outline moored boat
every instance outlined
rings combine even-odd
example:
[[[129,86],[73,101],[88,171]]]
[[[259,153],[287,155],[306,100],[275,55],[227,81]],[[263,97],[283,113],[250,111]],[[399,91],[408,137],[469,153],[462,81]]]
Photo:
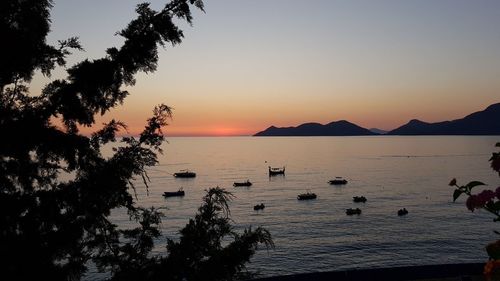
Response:
[[[274,168],[270,166],[268,167],[269,171],[269,176],[280,175],[280,174],[283,175],[285,174],[285,167],[282,167]]]
[[[174,173],[174,177],[181,178],[192,178],[196,177],[196,173],[188,170],[181,170],[180,172]]]
[[[364,203],[367,201],[366,197],[362,196],[354,196],[353,199],[353,201],[359,203],[359,202]]]
[[[348,208],[350,209],[346,209],[346,214],[349,215],[360,215],[361,213],[361,209],[357,208],[353,209],[354,208]]]
[[[171,192],[164,192],[163,195],[165,197],[180,197],[185,196],[185,192],[182,187],[177,191]]]
[[[298,200],[303,200],[316,199],[317,197],[318,196],[314,193],[312,193],[308,191],[308,192],[301,194],[300,193],[297,197]]]
[[[234,182],[233,185],[234,187],[243,186],[250,186],[253,184],[248,180],[244,182]]]
[[[254,210],[257,210],[255,211],[259,210],[263,210],[265,207],[266,206],[262,203],[254,206]]]
[[[330,183],[328,184],[335,185],[343,185],[347,184],[347,180],[346,180],[341,177],[336,177],[328,182]]]
[[[404,208],[399,210],[398,210],[397,214],[399,215],[397,216],[403,216],[408,214],[408,212],[406,208]]]

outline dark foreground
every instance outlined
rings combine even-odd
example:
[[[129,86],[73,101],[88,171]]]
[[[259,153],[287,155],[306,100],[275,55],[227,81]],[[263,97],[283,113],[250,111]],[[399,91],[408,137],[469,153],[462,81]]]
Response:
[[[464,281],[475,281],[484,280],[482,275],[484,263],[475,263],[471,264],[451,264],[439,265],[417,266],[372,269],[340,271],[309,273],[254,279],[254,281],[310,281],[308,280],[321,281],[325,280],[334,281],[389,281],[424,280],[440,280],[453,281],[457,280]]]

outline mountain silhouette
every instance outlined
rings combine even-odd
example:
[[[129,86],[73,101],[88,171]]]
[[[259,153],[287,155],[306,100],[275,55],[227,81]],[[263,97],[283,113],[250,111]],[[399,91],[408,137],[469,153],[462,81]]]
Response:
[[[473,113],[461,119],[457,119],[452,121],[446,121],[434,123],[429,123],[414,119],[402,126],[387,133],[389,135],[500,135],[500,103],[499,103],[488,106],[485,110]]]
[[[278,127],[272,126],[263,131],[257,133],[253,136],[351,136],[374,135],[378,135],[369,130],[361,127],[355,124],[349,122],[345,120],[339,120],[341,121],[332,122],[324,125],[317,123],[308,123],[302,124],[296,127]]]

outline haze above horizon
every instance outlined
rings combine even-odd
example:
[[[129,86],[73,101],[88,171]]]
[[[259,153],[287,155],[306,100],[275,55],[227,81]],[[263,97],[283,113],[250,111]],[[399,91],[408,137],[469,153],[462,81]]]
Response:
[[[206,1],[205,13],[195,11],[193,26],[184,26],[184,42],[173,48],[169,46],[161,52],[157,73],[139,76],[123,106],[102,117],[100,123],[116,118],[128,123],[130,133],[141,131],[155,104],[166,103],[174,108],[174,118],[165,131],[169,136],[228,135],[251,135],[272,125],[283,127],[309,122],[327,123],[338,120],[347,120],[366,128],[394,129],[414,118],[429,122],[458,119],[473,112],[479,111],[500,100],[500,18],[500,2],[491,0],[473,1],[458,0],[426,1],[302,1],[292,0],[256,1]],[[123,28],[134,16],[135,5],[144,1],[130,0],[88,1],[56,0],[53,7],[51,42],[78,35],[86,51],[75,53],[69,61],[69,66],[85,58],[94,59],[104,56],[106,48],[120,45],[122,38],[113,35]],[[37,75],[31,90],[35,95],[50,79]],[[151,5],[158,10],[166,1],[152,0]],[[51,79],[67,76],[62,70],[53,74]]]

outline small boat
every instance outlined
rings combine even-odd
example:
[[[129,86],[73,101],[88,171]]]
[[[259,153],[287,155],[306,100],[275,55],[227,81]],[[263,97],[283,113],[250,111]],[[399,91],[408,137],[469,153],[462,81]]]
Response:
[[[248,180],[244,182],[234,182],[233,185],[234,187],[245,186],[250,186],[253,184]]]
[[[269,167],[269,176],[280,175],[280,174],[283,175],[285,174],[285,167],[279,168],[273,168],[269,166],[268,169]]]
[[[196,173],[192,172],[191,172],[188,170],[181,170],[180,172],[174,173],[174,177],[181,178],[192,178],[196,177]]]
[[[266,206],[262,203],[254,206],[254,210],[257,210],[255,211],[259,210],[263,210],[265,207]]]
[[[360,215],[361,213],[361,209],[357,208],[353,209],[354,208],[348,208],[350,209],[346,209],[346,214],[349,215]]]
[[[398,210],[397,214],[399,215],[397,216],[403,216],[408,214],[408,210],[407,212],[406,208],[405,208]]]
[[[312,193],[308,191],[307,193],[299,194],[297,197],[298,200],[303,200],[316,199],[317,197],[318,196],[314,193]]]
[[[180,197],[185,196],[185,192],[182,188],[182,186],[178,191],[170,192],[164,192],[163,195],[165,197]]]
[[[362,196],[354,196],[353,199],[354,202],[359,203],[365,203],[367,201],[366,197]]]
[[[329,184],[334,185],[343,185],[347,184],[347,180],[346,180],[341,177],[335,177],[335,179],[329,181]]]

